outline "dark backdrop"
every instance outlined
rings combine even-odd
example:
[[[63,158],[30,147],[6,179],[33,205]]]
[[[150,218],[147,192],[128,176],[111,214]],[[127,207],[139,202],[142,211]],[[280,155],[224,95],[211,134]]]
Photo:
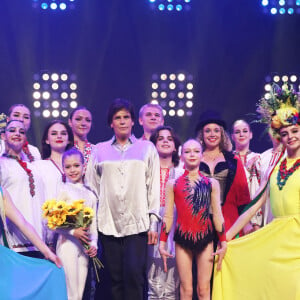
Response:
[[[43,11],[32,8],[30,0],[1,0],[0,19],[0,111],[6,112],[11,104],[22,102],[32,108],[32,75],[40,70],[61,71],[67,70],[77,75],[78,84],[79,102],[92,110],[94,120],[90,140],[94,143],[109,138],[112,134],[106,123],[106,111],[110,101],[117,97],[124,97],[134,101],[137,113],[139,108],[150,99],[151,74],[156,73],[185,71],[194,75],[194,112],[192,118],[166,118],[166,123],[175,127],[182,139],[193,136],[195,124],[201,112],[208,109],[219,110],[229,125],[236,119],[255,112],[255,103],[263,93],[264,79],[266,75],[272,72],[299,74],[299,57],[298,53],[300,17],[296,15],[290,16],[274,16],[262,14],[259,0],[211,0],[207,1],[192,0],[192,9],[188,12],[177,12],[169,13],[149,10],[148,0],[76,0],[76,10],[64,11]],[[267,136],[261,136],[263,126],[253,125],[255,137],[251,148],[256,151],[261,151],[270,146]],[[33,117],[33,122],[30,139],[35,143],[39,143],[43,121]],[[134,130],[137,136],[141,135],[141,128],[137,123]]]

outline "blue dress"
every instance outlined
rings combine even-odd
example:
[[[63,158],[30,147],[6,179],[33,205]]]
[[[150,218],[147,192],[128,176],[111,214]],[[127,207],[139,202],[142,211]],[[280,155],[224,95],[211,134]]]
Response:
[[[67,299],[65,279],[64,273],[62,268],[60,269],[50,262],[45,260],[22,256],[7,248],[0,245],[0,299],[7,300],[28,299],[32,300],[49,299],[63,300]]]
[[[23,256],[13,251],[6,247],[0,245],[0,300],[49,300],[67,300],[67,295],[65,277],[63,268],[59,268],[54,264],[47,260],[34,258]],[[4,227],[5,217],[3,213],[2,190],[0,186],[0,242],[4,236],[5,238]]]

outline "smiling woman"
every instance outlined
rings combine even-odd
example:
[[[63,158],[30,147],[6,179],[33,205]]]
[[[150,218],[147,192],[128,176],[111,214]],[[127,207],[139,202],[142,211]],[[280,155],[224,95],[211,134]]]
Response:
[[[299,242],[300,236],[300,212],[299,208],[300,182],[300,102],[298,96],[293,90],[289,90],[287,84],[282,87],[273,84],[270,99],[262,98],[258,104],[259,120],[268,125],[274,136],[280,137],[280,141],[286,149],[287,157],[281,157],[277,165],[269,168],[260,189],[252,202],[253,206],[243,213],[227,233],[228,241],[234,236],[265,202],[268,191],[267,186],[270,186],[270,201],[274,220],[263,228],[243,238],[228,243],[228,251],[222,271],[216,274],[214,281],[213,300],[264,299],[300,299],[300,288],[299,284],[300,266]],[[244,275],[241,277],[241,269]]]
[[[231,152],[232,146],[229,137],[226,132],[226,123],[223,121],[218,113],[212,111],[204,112],[200,118],[196,129],[198,138],[204,149],[203,156],[200,165],[200,169],[201,173],[210,178],[214,178],[220,183],[220,194],[223,214],[225,221],[225,230],[228,230],[236,220],[241,213],[243,209],[250,201],[250,196],[245,173],[240,159]],[[250,230],[249,226],[243,230],[246,232]]]
[[[92,116],[90,111],[86,107],[82,106],[79,106],[71,112],[68,123],[72,129],[74,136],[74,146],[83,154],[84,158],[84,170],[85,170],[91,154],[93,146],[88,140],[88,135],[91,129],[92,121]]]

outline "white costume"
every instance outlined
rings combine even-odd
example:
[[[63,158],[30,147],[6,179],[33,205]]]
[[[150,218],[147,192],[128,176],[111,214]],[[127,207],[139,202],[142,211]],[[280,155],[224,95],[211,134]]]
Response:
[[[261,178],[261,158],[259,153],[251,152],[253,151],[248,151],[248,152],[245,157],[245,162],[242,158],[241,160],[243,164],[246,176],[251,200],[254,196],[260,185]],[[263,220],[263,218],[262,209],[259,209],[256,214],[251,220],[252,225],[257,225],[262,226]],[[238,151],[234,153],[240,157]]]
[[[148,245],[148,261],[147,265],[148,287],[148,300],[153,299],[179,299],[179,286],[180,282],[178,273],[176,265],[175,252],[175,243],[173,239],[174,233],[176,226],[176,222],[173,222],[173,225],[170,231],[168,240],[167,241],[167,250],[173,257],[167,259],[168,268],[168,272],[164,272],[164,266],[159,251],[159,242],[155,245]],[[181,176],[184,172],[183,168],[178,167],[176,168],[171,168],[169,171],[169,179],[175,179]],[[163,217],[165,213],[165,206],[160,206],[160,216]],[[161,227],[162,223],[159,223],[158,229],[158,233],[162,232],[161,231]],[[177,217],[176,209],[174,209],[174,221]]]
[[[66,276],[67,290],[69,300],[81,300],[83,295],[88,269],[88,264],[89,258],[87,254],[84,253],[85,249],[79,240],[73,236],[74,229],[69,230],[61,229],[56,229],[60,234],[58,240],[56,250],[57,250],[57,254],[62,261]],[[94,216],[90,228],[90,245],[97,248],[97,227],[96,223],[97,203],[97,197],[91,190],[82,184],[78,183],[74,184],[68,182],[61,185],[57,199],[66,201],[68,204],[80,199],[85,199],[84,205],[90,207],[94,210]]]
[[[42,212],[41,208],[45,198],[44,191],[44,185],[38,172],[33,163],[27,162],[27,168],[31,170],[34,178],[34,190],[35,194],[33,196],[30,194],[29,177],[25,170],[20,165],[16,159],[5,157],[0,157],[0,185],[8,191],[11,196],[13,202],[25,218],[35,229],[40,237],[45,241],[45,235],[46,231],[42,221]],[[10,240],[12,244],[12,249],[17,252],[35,251],[37,250],[28,239],[24,237],[17,227],[13,223],[8,220],[7,223]]]
[[[30,152],[34,158],[34,161],[39,160],[41,160],[41,155],[38,148],[32,145],[28,144],[28,148]],[[4,140],[0,139],[0,157],[4,152],[5,154],[5,144]],[[21,156],[24,161],[29,161],[29,160],[26,154],[22,151],[22,152]]]

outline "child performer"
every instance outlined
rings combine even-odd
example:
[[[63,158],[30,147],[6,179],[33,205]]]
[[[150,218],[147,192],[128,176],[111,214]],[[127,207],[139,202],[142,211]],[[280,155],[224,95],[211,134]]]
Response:
[[[94,210],[94,216],[91,224],[88,229],[82,227],[68,230],[62,229],[56,229],[60,234],[57,244],[57,254],[63,264],[66,276],[68,299],[71,300],[78,300],[82,299],[88,270],[88,257],[95,257],[97,254],[97,239],[96,212],[97,198],[93,192],[88,187],[83,184],[84,159],[82,154],[79,150],[72,148],[64,153],[62,159],[63,169],[66,176],[67,182],[63,184],[59,192],[59,199],[64,199],[68,204],[80,199],[85,199],[84,205],[90,207]],[[82,243],[87,244],[91,247],[87,250],[85,249]]]
[[[225,255],[226,249],[226,239],[224,227],[224,221],[221,210],[220,201],[220,190],[218,182],[214,179],[203,176],[199,171],[199,167],[202,155],[202,149],[200,143],[195,140],[189,140],[183,144],[181,157],[185,166],[186,170],[184,174],[175,180],[169,181],[167,185],[166,192],[167,197],[166,210],[161,233],[159,250],[164,262],[165,271],[167,271],[167,258],[172,256],[165,249],[167,238],[173,222],[173,209],[175,201],[177,212],[177,222],[174,236],[176,256],[176,261],[178,269],[180,281],[180,299],[184,300],[188,299],[192,299],[193,291],[192,264],[194,256],[197,264],[197,290],[198,298],[202,300],[210,300],[210,281],[212,273],[213,263],[213,226],[210,217],[210,209],[212,212],[214,225],[221,241],[221,248],[215,254],[219,254],[218,267],[220,269],[223,256]]]

